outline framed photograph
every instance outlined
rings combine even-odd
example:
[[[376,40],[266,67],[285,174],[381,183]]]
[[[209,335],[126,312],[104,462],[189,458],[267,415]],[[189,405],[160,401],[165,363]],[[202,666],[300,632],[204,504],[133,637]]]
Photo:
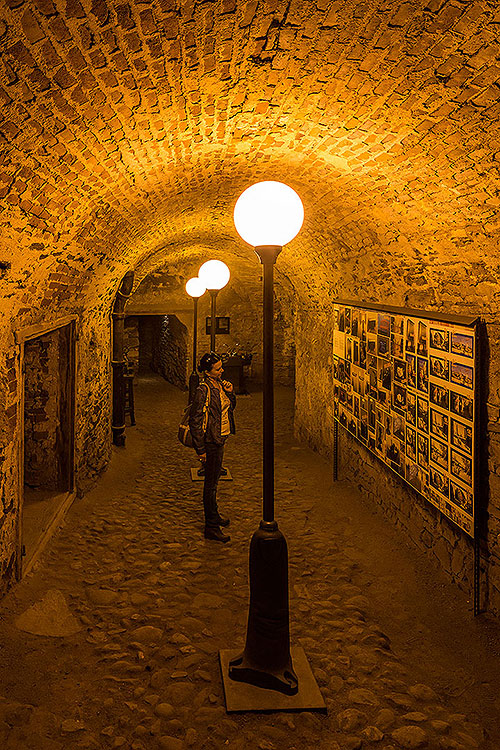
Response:
[[[351,332],[351,308],[346,306],[345,311],[345,329],[346,333],[350,334]]]
[[[230,317],[226,316],[221,317],[216,316],[216,335],[226,334],[230,334]],[[211,317],[207,315],[206,320],[206,329],[205,331],[207,335],[211,335]]]
[[[391,333],[400,336],[404,336],[404,317],[399,315],[393,316],[392,314],[391,319]]]
[[[378,321],[377,331],[379,335],[389,337],[390,333],[391,315],[384,313],[378,313],[377,319]]]
[[[417,434],[417,461],[420,467],[427,469],[429,465],[429,445],[428,438],[418,433]]]
[[[389,361],[382,359],[378,359],[378,380],[382,388],[389,390],[391,389],[391,366]]]
[[[366,341],[360,341],[359,348],[359,365],[361,368],[366,369],[366,359],[367,355],[366,346]]]
[[[377,399],[379,404],[385,408],[389,409],[390,405],[390,391],[385,391],[384,389],[380,388],[378,390]]]
[[[451,391],[450,408],[451,411],[458,416],[471,421],[473,420],[473,399],[458,393]]]
[[[376,335],[369,334],[367,337],[367,354],[377,355],[377,339]]]
[[[403,418],[399,415],[395,415],[392,422],[392,434],[399,440],[404,442],[405,438],[405,423]]]
[[[456,505],[469,515],[472,516],[473,512],[473,502],[472,493],[468,490],[451,481],[450,484],[450,500]]]
[[[386,435],[383,426],[380,422],[376,422],[375,444],[377,452],[383,455],[385,452],[385,439]]]
[[[394,378],[394,382],[401,384],[406,384],[407,365],[405,361],[397,358],[393,360]]]
[[[356,395],[353,398],[353,414],[355,418],[359,419],[360,415],[360,397]]]
[[[450,471],[452,475],[466,484],[472,486],[472,461],[471,457],[466,456],[451,448],[450,467]]]
[[[450,366],[449,361],[442,358],[430,355],[430,375],[447,381],[449,380]]]
[[[417,354],[423,356],[427,356],[428,352],[428,341],[427,343],[428,335],[428,327],[426,323],[422,321],[418,321],[417,349]]]
[[[367,325],[367,317],[366,312],[360,311],[359,318],[359,337],[361,341],[366,341]]]
[[[417,383],[416,364],[416,359],[414,355],[410,354],[406,354],[407,374],[407,384],[409,387],[416,388]]]
[[[421,476],[417,465],[410,460],[406,461],[406,481],[415,488],[418,492],[422,492],[423,488],[421,482],[420,476]]]
[[[359,366],[359,342],[356,338],[353,341],[353,363],[357,366]]]
[[[465,365],[459,362],[451,362],[451,382],[466,388],[473,389],[473,367]]]
[[[474,356],[474,336],[456,332],[451,334],[451,353],[464,357],[473,358]]]
[[[407,319],[406,324],[406,329],[405,346],[406,352],[413,353],[413,355],[416,351],[415,338],[415,323],[412,319]]]
[[[350,383],[350,379],[351,371],[350,364],[348,361],[341,359],[337,360],[337,366],[336,368],[337,378],[341,384],[346,384]]]
[[[399,442],[391,436],[387,439],[386,456],[387,460],[391,463],[399,466],[401,462],[401,450]]]
[[[407,391],[407,406],[406,419],[409,424],[416,426],[416,394],[412,393],[411,391]]]
[[[346,339],[346,360],[351,363],[353,362],[353,351],[352,340],[349,336]]]
[[[435,383],[430,383],[430,402],[443,409],[449,410],[449,390]]]
[[[397,384],[393,384],[393,408],[403,414],[406,410],[406,388]]]
[[[354,338],[359,336],[359,310],[353,308],[351,318],[351,334]]]
[[[450,336],[449,332],[447,330],[443,330],[431,327],[429,339],[430,339],[430,348],[439,350],[445,352],[449,352],[450,348],[449,342]]]
[[[442,413],[431,407],[430,412],[430,433],[444,440],[448,441],[448,437],[449,419],[448,415]]]
[[[383,336],[379,335],[377,338],[377,354],[382,357],[389,358],[389,349],[390,341],[388,337]]]
[[[345,330],[345,310],[343,307],[339,307],[338,328],[339,332],[344,332]]]
[[[435,463],[443,469],[447,471],[448,469],[448,445],[434,438],[430,438],[430,460]]]
[[[407,457],[416,462],[416,431],[412,428],[406,425],[406,453]]]
[[[357,421],[351,416],[353,415],[349,415],[348,418],[348,422],[347,427],[349,432],[351,432],[356,438],[357,436]]]
[[[450,441],[453,446],[469,454],[472,454],[473,439],[472,436],[472,427],[451,417]]]
[[[429,388],[428,371],[428,360],[420,357],[417,357],[417,389],[423,392],[428,393]]]
[[[449,481],[448,477],[443,474],[439,471],[431,466],[429,474],[429,484],[441,494],[448,499],[449,496]]]
[[[401,358],[404,356],[404,340],[402,336],[391,334],[391,356]]]
[[[376,420],[376,415],[375,404],[373,400],[369,399],[368,402],[368,425],[370,431],[375,432]]]
[[[417,426],[418,430],[425,432],[429,432],[429,402],[424,398],[417,396]]]

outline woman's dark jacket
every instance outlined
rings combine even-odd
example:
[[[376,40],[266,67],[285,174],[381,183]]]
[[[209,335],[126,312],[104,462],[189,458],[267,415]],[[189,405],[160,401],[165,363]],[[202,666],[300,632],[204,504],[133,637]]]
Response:
[[[205,454],[205,442],[221,445],[225,444],[226,436],[221,436],[221,425],[222,409],[219,389],[213,384],[210,378],[205,378],[196,390],[190,411],[189,426],[193,441],[193,446],[198,454]],[[235,393],[224,392],[230,401],[230,405],[228,414],[231,435],[235,433],[235,426],[233,413],[236,403]],[[207,387],[210,388],[210,400],[208,412],[208,419],[206,433],[203,432],[203,410],[205,405],[207,393]]]

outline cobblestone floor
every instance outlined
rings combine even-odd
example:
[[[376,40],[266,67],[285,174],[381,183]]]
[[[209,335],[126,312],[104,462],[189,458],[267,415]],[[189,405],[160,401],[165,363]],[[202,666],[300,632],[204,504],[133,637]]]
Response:
[[[400,538],[387,522],[364,507],[354,491],[342,482],[332,485],[328,463],[293,440],[291,391],[277,390],[276,465],[276,516],[289,544],[291,641],[303,646],[326,701],[328,713],[226,714],[218,662],[218,649],[237,648],[245,638],[248,594],[248,544],[261,516],[260,429],[261,395],[256,393],[237,399],[237,436],[227,445],[226,460],[235,480],[220,484],[220,509],[231,517],[231,543],[224,545],[202,539],[201,485],[190,481],[193,454],[176,441],[176,427],[186,395],[153,376],[139,382],[137,390],[137,426],[127,430],[127,449],[115,449],[111,466],[92,491],[72,506],[65,524],[46,551],[35,571],[9,593],[0,606],[0,747],[9,749],[116,748],[143,750],[194,748],[353,750],[357,748],[459,750],[500,748],[496,626],[472,620],[468,601]],[[36,635],[23,629],[61,629],[67,636]]]

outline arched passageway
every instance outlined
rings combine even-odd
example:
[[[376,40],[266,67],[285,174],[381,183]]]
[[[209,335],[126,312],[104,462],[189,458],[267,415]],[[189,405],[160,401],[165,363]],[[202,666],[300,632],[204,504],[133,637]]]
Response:
[[[326,457],[332,456],[335,393],[333,381],[334,302],[339,299],[410,307],[436,313],[475,316],[484,321],[481,410],[481,566],[483,605],[496,615],[500,610],[499,376],[498,283],[498,11],[495,0],[432,0],[345,2],[326,0],[280,4],[269,0],[132,0],[117,3],[112,0],[9,0],[0,11],[1,68],[0,175],[0,576],[2,593],[12,584],[21,559],[23,386],[22,343],[30,332],[75,322],[74,477],[76,490],[83,495],[105,469],[111,456],[110,312],[122,278],[133,268],[137,291],[145,279],[170,279],[167,314],[176,316],[191,334],[190,314],[181,287],[208,257],[226,260],[233,279],[221,301],[250,333],[236,343],[251,349],[259,373],[260,266],[233,230],[232,209],[241,190],[260,179],[282,180],[298,190],[307,216],[302,231],[280,256],[275,270],[280,356],[278,378],[295,384],[294,433]],[[438,562],[449,578],[471,594],[473,545],[458,529],[341,430],[342,469],[419,550]],[[158,285],[153,284],[143,310],[153,315]]]

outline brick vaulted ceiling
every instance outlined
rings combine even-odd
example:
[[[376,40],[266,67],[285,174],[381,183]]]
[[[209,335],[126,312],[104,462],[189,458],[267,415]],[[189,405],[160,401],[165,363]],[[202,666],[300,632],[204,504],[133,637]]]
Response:
[[[373,272],[389,295],[396,278],[429,285],[437,278],[474,280],[475,267],[497,274],[500,41],[500,9],[497,0],[367,0],[361,3],[350,0],[204,0],[3,0],[0,18],[0,100],[1,104],[0,145],[0,258],[13,262],[6,284],[24,290],[21,306],[69,278],[75,292],[110,288],[128,266],[159,264],[207,247],[242,264],[249,253],[234,233],[231,210],[240,191],[257,179],[281,179],[295,188],[304,200],[306,215],[304,229],[282,258],[283,270],[307,288],[317,278],[318,289],[334,279],[337,290],[351,292]]]

